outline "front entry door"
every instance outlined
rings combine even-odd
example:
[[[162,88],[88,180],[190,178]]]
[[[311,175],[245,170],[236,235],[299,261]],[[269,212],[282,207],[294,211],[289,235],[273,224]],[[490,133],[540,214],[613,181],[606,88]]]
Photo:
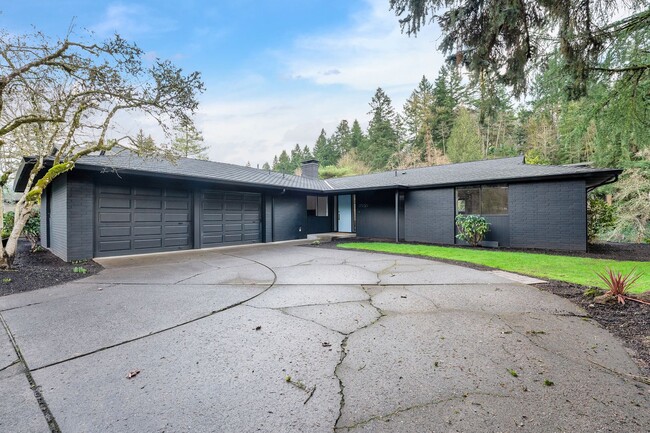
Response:
[[[352,199],[351,195],[338,195],[338,232],[352,232]]]

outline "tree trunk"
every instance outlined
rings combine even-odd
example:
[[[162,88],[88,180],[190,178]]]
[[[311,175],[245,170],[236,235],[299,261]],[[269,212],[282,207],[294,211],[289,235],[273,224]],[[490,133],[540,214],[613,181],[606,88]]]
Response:
[[[0,243],[0,269],[10,269],[13,265],[16,256],[18,240],[28,219],[31,215],[33,204],[27,204],[23,201],[19,201],[16,205],[14,219],[14,226],[5,246]]]

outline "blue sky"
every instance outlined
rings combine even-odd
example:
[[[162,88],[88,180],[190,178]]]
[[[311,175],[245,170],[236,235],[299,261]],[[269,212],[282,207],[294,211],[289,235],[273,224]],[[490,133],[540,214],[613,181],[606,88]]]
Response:
[[[439,35],[432,25],[414,39],[400,33],[397,19],[388,9],[388,0],[292,0],[144,1],[118,2],[58,0],[40,1],[28,0],[6,2],[1,7],[0,26],[10,32],[25,33],[35,28],[51,36],[64,35],[72,23],[77,33],[91,29],[100,39],[116,32],[140,46],[150,56],[170,59],[188,71],[198,70],[202,73],[207,89],[202,96],[196,123],[203,133],[211,159],[240,164],[250,161],[254,165],[272,160],[273,155],[296,144],[312,146],[323,127],[330,134],[341,119],[358,119],[365,128],[368,120],[368,104],[377,87],[383,87],[399,109],[424,73],[432,80],[440,67],[442,56],[436,50]],[[157,137],[155,126],[145,119],[122,120],[122,132],[131,132],[141,128]]]

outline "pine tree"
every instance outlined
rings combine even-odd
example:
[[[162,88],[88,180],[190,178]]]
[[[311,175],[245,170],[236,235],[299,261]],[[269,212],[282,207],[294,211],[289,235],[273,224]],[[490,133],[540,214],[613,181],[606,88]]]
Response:
[[[134,140],[134,143],[138,154],[143,155],[150,153],[155,151],[156,145],[154,140],[151,135],[145,136],[143,131],[144,130],[140,129]]]
[[[350,142],[350,149],[358,149],[362,147],[364,142],[365,138],[364,134],[357,119],[354,119],[353,125],[351,129]]]
[[[351,131],[347,120],[341,120],[335,131],[330,138],[333,148],[337,151],[338,155],[337,161],[341,155],[350,151],[351,147]]]
[[[411,146],[415,145],[418,138],[425,127],[426,123],[431,121],[434,100],[433,93],[433,86],[424,75],[416,88],[411,94],[405,103],[403,108],[406,138],[406,140]]]
[[[198,131],[193,125],[186,125],[175,130],[175,136],[172,143],[172,151],[181,157],[205,160],[209,160],[206,150],[210,147],[202,145],[204,139],[200,131]]]
[[[335,165],[338,160],[339,156],[337,149],[335,149],[333,144],[331,140],[328,140],[326,133],[323,128],[315,144],[314,149],[314,157],[320,162],[321,166]]]
[[[392,155],[399,151],[399,136],[397,128],[397,123],[398,119],[390,99],[381,88],[378,88],[370,103],[372,119],[369,124],[367,137],[361,150],[361,159],[373,169],[384,169],[387,165]]]
[[[277,164],[274,159],[274,165],[273,170],[278,172],[285,173],[292,173],[293,171],[290,158],[286,150],[283,150],[280,155],[277,159]]]
[[[295,171],[298,167],[300,167],[302,162],[304,159],[303,153],[299,145],[300,144],[296,144],[294,148],[294,149],[291,150],[291,171]]]
[[[263,170],[271,170],[271,167],[268,162],[265,162],[262,167]]]
[[[310,146],[305,145],[302,151],[303,162],[304,161],[314,159],[314,158],[309,147]]]

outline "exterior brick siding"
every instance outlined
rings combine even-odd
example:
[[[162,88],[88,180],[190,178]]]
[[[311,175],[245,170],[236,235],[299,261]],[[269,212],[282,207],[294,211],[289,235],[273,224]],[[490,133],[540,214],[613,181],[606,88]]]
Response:
[[[561,182],[547,182],[510,184],[509,190],[510,242],[511,247],[556,249],[586,251],[586,190],[584,181],[563,181]]]
[[[453,188],[407,191],[405,199],[405,240],[413,242],[423,242],[441,244],[454,244],[454,203],[455,197]]]

